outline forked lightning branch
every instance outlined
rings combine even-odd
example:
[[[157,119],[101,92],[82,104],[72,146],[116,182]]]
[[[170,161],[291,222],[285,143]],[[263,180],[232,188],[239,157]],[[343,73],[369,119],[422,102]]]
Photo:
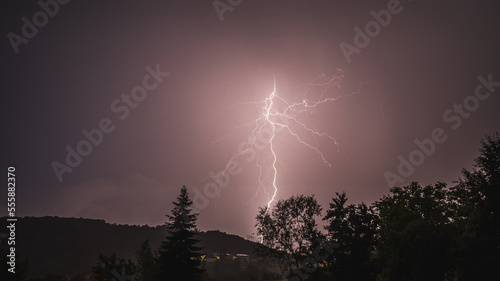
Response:
[[[343,74],[340,69],[338,74],[328,77],[322,75],[316,78],[305,87],[305,92],[301,100],[294,102],[289,102],[280,92],[275,79],[272,90],[265,99],[255,102],[249,102],[238,105],[255,105],[261,113],[246,126],[240,126],[236,129],[250,126],[252,129],[247,140],[239,144],[237,153],[233,154],[219,172],[209,172],[209,176],[200,182],[194,189],[194,206],[199,210],[205,208],[211,199],[219,197],[222,190],[229,185],[231,177],[239,174],[244,170],[237,160],[244,159],[249,162],[254,162],[259,172],[257,182],[258,188],[255,194],[254,199],[261,190],[268,196],[267,208],[275,201],[279,189],[278,183],[280,170],[278,165],[280,156],[277,151],[280,144],[277,140],[278,135],[290,138],[297,143],[316,154],[326,166],[332,166],[327,156],[311,139],[318,138],[326,139],[339,149],[338,143],[332,135],[317,130],[304,119],[304,114],[313,112],[318,109],[320,105],[336,101],[337,99],[357,93],[345,94],[341,85]],[[267,158],[271,161],[265,161],[266,157],[262,157],[259,152],[268,153]]]

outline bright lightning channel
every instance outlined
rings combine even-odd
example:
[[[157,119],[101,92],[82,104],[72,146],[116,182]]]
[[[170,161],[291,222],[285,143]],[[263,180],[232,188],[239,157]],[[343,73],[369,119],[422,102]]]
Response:
[[[344,94],[341,85],[343,74],[339,69],[339,73],[327,79],[324,75],[316,77],[312,82],[307,85],[303,100],[299,102],[290,103],[277,94],[276,77],[274,78],[273,91],[263,100],[255,102],[247,102],[247,104],[253,104],[262,110],[260,116],[252,122],[255,126],[250,135],[245,149],[235,154],[231,157],[222,171],[213,176],[220,188],[222,188],[222,180],[228,171],[233,160],[249,152],[256,144],[259,134],[263,134],[265,127],[270,129],[269,145],[272,161],[266,172],[263,171],[263,167],[257,160],[257,166],[259,169],[259,176],[258,180],[259,188],[254,197],[254,199],[261,188],[269,197],[265,187],[264,180],[272,172],[272,195],[267,204],[268,211],[275,200],[278,192],[277,180],[278,178],[278,170],[277,168],[278,156],[275,150],[276,143],[275,142],[277,133],[283,130],[288,132],[296,141],[314,151],[319,155],[325,165],[332,166],[320,149],[306,141],[293,128],[297,126],[304,131],[316,136],[329,139],[339,149],[338,143],[332,136],[327,133],[316,131],[297,118],[298,115],[305,112],[314,112],[319,105],[337,100],[337,99],[348,95]],[[309,89],[318,88],[322,89],[319,99],[315,100],[308,99]],[[335,97],[326,97],[328,92],[333,86],[339,89],[341,94]],[[279,110],[278,106],[282,106],[283,110]],[[219,141],[227,136],[217,140]]]

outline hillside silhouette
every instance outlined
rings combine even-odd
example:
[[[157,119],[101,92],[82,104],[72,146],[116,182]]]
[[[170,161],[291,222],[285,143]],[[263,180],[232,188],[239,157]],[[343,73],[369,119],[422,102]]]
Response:
[[[491,278],[500,264],[500,168],[500,134],[496,133],[481,141],[480,155],[474,160],[473,169],[463,169],[461,177],[450,186],[442,182],[424,185],[414,182],[406,186],[393,186],[388,193],[370,205],[349,203],[345,192],[336,192],[326,210],[322,208],[313,195],[296,195],[286,199],[280,199],[272,206],[260,207],[256,219],[256,228],[260,243],[248,241],[238,236],[216,231],[201,232],[196,227],[196,216],[190,207],[192,203],[185,186],[180,189],[180,193],[167,217],[165,225],[157,227],[109,224],[103,220],[50,217],[20,217],[15,225],[17,235],[15,240],[16,280],[43,281],[97,281],[130,280],[157,281],[161,280],[204,281],[302,280],[377,281],[406,280],[410,281],[481,280]],[[2,262],[7,265],[7,236],[2,233],[0,253]],[[319,220],[326,221],[323,232],[318,224]],[[3,275],[0,280],[8,280]]]
[[[152,248],[157,249],[167,233],[165,226],[150,227],[152,226],[121,225],[108,223],[103,220],[78,218],[47,217],[30,217],[18,218],[16,236],[17,253],[19,260],[26,257],[28,261],[28,276],[38,276],[50,273],[62,276],[79,276],[88,274],[99,260],[99,255],[110,255],[115,254],[120,257],[134,260],[136,251],[141,247],[142,242],[149,239]],[[214,252],[221,253],[254,255],[253,251],[255,243],[238,236],[218,231],[207,231],[198,233],[196,238],[200,240],[200,245],[207,256],[211,256]],[[7,243],[1,243],[1,248],[6,247]],[[2,222],[6,222],[6,217],[2,217]]]

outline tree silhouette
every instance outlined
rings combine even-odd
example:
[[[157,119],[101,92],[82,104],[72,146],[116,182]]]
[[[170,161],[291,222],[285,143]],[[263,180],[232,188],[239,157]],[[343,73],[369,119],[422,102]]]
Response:
[[[114,254],[110,256],[99,255],[99,263],[93,267],[92,272],[93,280],[98,281],[130,281],[134,280],[134,276],[136,272],[136,267],[134,263],[129,259],[119,258]]]
[[[303,261],[308,257],[314,257],[313,251],[321,242],[322,235],[318,229],[316,222],[316,217],[321,215],[321,207],[313,196],[297,195],[299,196],[293,196],[286,200],[279,200],[273,209],[263,208],[259,208],[259,212],[256,218],[257,235],[261,235],[263,247],[260,248],[259,255],[271,257],[278,261],[284,269],[288,270],[297,269],[303,266],[316,266],[311,264],[305,265]]]
[[[384,281],[401,280],[415,281],[426,280],[442,281],[450,268],[450,248],[454,246],[449,217],[450,207],[445,183],[439,183],[422,187],[416,182],[404,187],[395,187],[390,190],[392,194],[385,196],[379,201],[375,203],[380,219],[379,239],[377,245],[377,259],[383,268],[378,280]]]
[[[156,252],[152,252],[149,242],[149,238],[142,243],[140,250],[136,252],[137,266],[137,275],[139,280],[144,281],[155,281],[159,279],[157,279],[158,271],[158,265],[157,260],[158,258]]]
[[[200,258],[201,254],[197,253],[202,249],[195,245],[200,241],[194,238],[195,234],[197,216],[190,207],[193,203],[189,197],[186,186],[183,186],[177,200],[173,202],[174,206],[172,210],[172,215],[166,215],[168,219],[166,223],[168,234],[165,241],[162,241],[159,251],[159,277],[163,280],[176,280],[183,281],[200,280],[201,275],[204,271],[201,267],[201,262]]]
[[[328,232],[328,240],[338,246],[334,252],[328,257],[328,270],[335,280],[374,280],[374,267],[370,259],[374,251],[377,224],[378,220],[374,210],[363,203],[356,205],[352,204],[346,205],[347,199],[345,192],[341,194],[336,193],[337,197],[333,198],[324,220],[329,221],[325,228]]]
[[[452,189],[452,194],[454,205],[454,214],[453,219],[456,225],[460,247],[455,251],[457,268],[459,268],[460,277],[466,280],[480,280],[496,275],[500,264],[500,135],[496,133],[481,141],[480,155],[475,159],[472,171],[463,169],[461,178]]]

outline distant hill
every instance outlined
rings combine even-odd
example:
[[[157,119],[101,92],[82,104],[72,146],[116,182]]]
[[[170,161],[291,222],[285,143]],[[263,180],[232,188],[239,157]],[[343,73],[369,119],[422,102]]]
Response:
[[[139,249],[142,242],[149,238],[152,249],[157,250],[161,242],[167,234],[165,226],[152,227],[148,226],[120,225],[107,223],[103,220],[76,218],[44,217],[25,217],[17,219],[16,228],[16,254],[19,258],[28,257],[29,267],[28,276],[44,275],[50,273],[69,276],[83,275],[90,273],[92,266],[97,264],[99,255],[110,255],[114,253],[119,257],[128,258],[135,260],[135,252]],[[208,255],[218,252],[237,254],[241,253],[252,255],[255,243],[237,236],[218,231],[199,232],[197,238],[202,241],[198,245],[204,248],[202,252]],[[5,239],[0,244],[2,248],[8,246]],[[6,223],[6,218],[2,217],[2,223]],[[4,225],[1,229],[6,229]]]

